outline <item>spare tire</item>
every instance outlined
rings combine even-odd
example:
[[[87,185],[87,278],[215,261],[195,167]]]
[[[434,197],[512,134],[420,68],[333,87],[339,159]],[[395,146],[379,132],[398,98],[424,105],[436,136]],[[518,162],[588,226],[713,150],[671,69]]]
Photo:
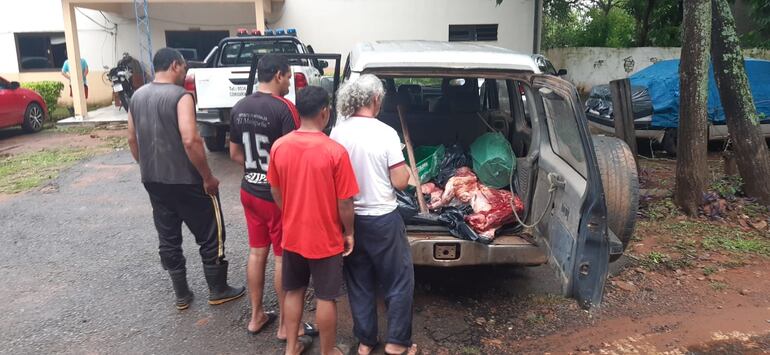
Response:
[[[607,227],[622,241],[624,251],[633,235],[639,204],[639,185],[638,174],[634,157],[628,145],[623,141],[615,137],[599,136],[593,136],[593,141],[602,182],[607,210]],[[611,259],[617,259],[621,254],[617,254]]]

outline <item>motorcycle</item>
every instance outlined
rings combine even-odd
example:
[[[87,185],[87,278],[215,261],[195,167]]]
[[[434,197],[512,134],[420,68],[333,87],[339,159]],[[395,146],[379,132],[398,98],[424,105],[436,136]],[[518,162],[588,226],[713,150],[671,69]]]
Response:
[[[134,60],[130,55],[124,53],[123,58],[118,62],[117,66],[109,70],[107,76],[111,84],[112,84],[113,92],[117,93],[121,102],[121,105],[127,112],[129,107],[131,98],[134,92],[134,88],[131,81],[133,73],[131,65]]]

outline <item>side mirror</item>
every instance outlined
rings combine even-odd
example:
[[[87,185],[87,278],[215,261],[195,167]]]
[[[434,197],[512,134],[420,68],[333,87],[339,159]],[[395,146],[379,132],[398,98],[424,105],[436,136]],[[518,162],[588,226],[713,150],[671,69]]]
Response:
[[[20,87],[20,83],[17,81],[12,81],[9,86],[9,89],[14,90],[18,89]]]
[[[563,76],[567,74],[567,70],[565,69],[559,69],[557,73],[557,76]]]
[[[318,66],[321,68],[325,68],[329,67],[329,65],[328,61],[324,60],[319,60],[318,62]]]

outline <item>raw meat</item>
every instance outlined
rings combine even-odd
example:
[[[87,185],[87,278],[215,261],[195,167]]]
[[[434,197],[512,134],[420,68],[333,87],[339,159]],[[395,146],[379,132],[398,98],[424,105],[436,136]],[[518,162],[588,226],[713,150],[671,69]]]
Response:
[[[441,199],[442,195],[444,191],[435,184],[431,182],[421,185],[421,190],[422,194],[429,194],[430,196],[429,206],[436,204],[438,204]]]
[[[454,199],[466,204],[470,204],[474,212],[465,218],[466,222],[483,238],[490,242],[494,238],[495,231],[503,225],[514,220],[513,212],[510,201],[512,197],[517,213],[523,212],[524,206],[518,196],[512,195],[510,191],[493,189],[481,184],[474,173],[467,166],[458,169],[455,175],[448,180],[440,200],[436,204],[431,201],[430,208],[435,209],[449,204]]]

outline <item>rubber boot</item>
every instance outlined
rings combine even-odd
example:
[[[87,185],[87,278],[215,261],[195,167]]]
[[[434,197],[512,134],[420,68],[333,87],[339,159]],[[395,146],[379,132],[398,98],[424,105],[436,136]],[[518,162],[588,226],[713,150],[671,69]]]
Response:
[[[219,264],[203,265],[204,273],[210,291],[208,304],[213,305],[219,305],[238,298],[245,294],[245,287],[241,286],[236,288],[227,285],[228,261],[223,261]]]
[[[186,269],[179,270],[168,270],[172,283],[176,297],[175,306],[178,310],[183,310],[188,308],[193,299],[194,295],[190,290],[188,286],[186,275]]]

